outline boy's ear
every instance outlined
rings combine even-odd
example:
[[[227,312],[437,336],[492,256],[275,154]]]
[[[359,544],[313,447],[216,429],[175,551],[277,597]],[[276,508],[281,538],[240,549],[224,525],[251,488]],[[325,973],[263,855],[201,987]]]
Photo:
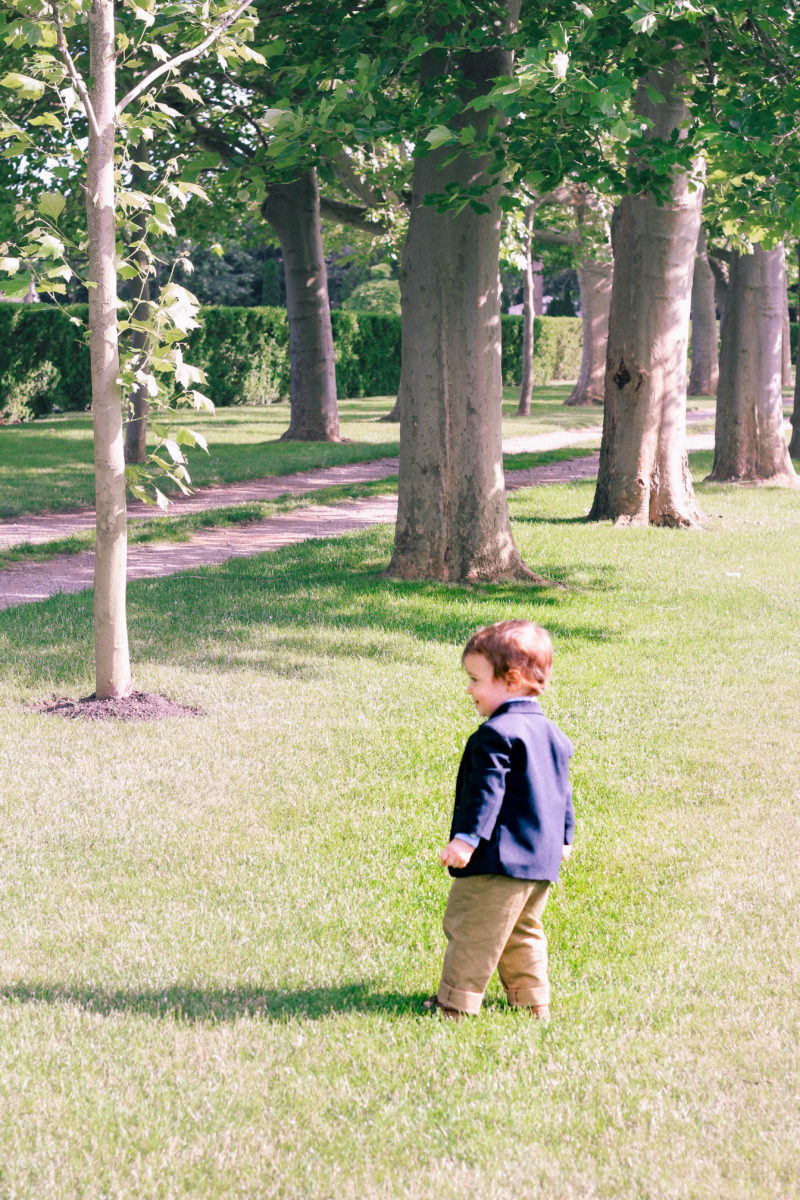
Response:
[[[505,678],[506,685],[512,688],[518,686],[522,681],[522,675],[519,669],[515,667],[511,667],[507,669],[504,679]]]

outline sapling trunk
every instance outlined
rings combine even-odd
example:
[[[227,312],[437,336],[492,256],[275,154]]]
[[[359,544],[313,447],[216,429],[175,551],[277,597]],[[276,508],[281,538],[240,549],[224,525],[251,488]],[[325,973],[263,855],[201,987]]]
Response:
[[[96,493],[96,539],[94,592],[94,619],[96,666],[96,696],[101,699],[126,696],[132,691],[126,613],[127,518],[125,470],[117,329],[117,283],[114,179],[115,115],[115,37],[113,0],[93,0],[89,16],[90,72],[93,83],[90,96],[97,124],[89,134],[86,199],[88,232],[89,328]]]

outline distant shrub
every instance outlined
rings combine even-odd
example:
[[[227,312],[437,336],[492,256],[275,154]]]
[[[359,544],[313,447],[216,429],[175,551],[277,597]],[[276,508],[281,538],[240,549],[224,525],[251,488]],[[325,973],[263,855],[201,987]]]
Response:
[[[582,323],[579,318],[563,317],[538,317],[534,318],[534,382],[536,386],[544,386],[555,380],[576,379],[579,375],[582,345]],[[502,366],[503,382],[505,386],[513,386],[521,382],[522,345],[524,317],[515,315],[501,317],[502,333]]]
[[[0,308],[0,416],[7,420],[22,420],[45,415],[55,410],[78,411],[88,408],[91,402],[89,354],[85,338],[85,322],[88,316],[88,305],[73,306],[66,313],[50,305],[1,303]],[[82,322],[77,326],[70,321],[71,316]]]
[[[19,421],[54,411],[87,411],[91,403],[90,365],[85,326],[89,306],[77,305],[64,310],[48,305],[0,304],[0,418]],[[282,308],[213,306],[201,309],[201,327],[190,335],[186,360],[207,372],[207,384],[202,388],[218,406],[269,404],[289,398],[289,335],[286,311]],[[396,395],[400,377],[401,323],[398,315],[341,308],[332,312],[338,394],[343,396]],[[535,383],[542,386],[554,379],[576,379],[580,367],[581,321],[575,318],[535,318]],[[506,386],[520,383],[523,317],[505,315],[502,319],[502,374]]]
[[[360,312],[371,312],[400,317],[401,311],[400,285],[396,279],[377,278],[366,281],[358,286],[341,304],[341,309]]]

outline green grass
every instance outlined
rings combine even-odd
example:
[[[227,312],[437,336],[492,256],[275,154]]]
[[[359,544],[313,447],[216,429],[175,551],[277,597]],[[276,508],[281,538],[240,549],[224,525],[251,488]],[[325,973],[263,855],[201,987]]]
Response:
[[[709,528],[698,534],[585,525],[591,483],[517,492],[510,500],[516,537],[531,567],[566,587],[449,587],[384,581],[392,534],[386,528],[129,587],[130,627],[137,685],[204,708],[205,717],[150,726],[81,725],[24,711],[25,700],[91,691],[91,597],[68,596],[0,614],[2,871],[0,877],[0,1195],[92,1200],[107,1196],[388,1200],[503,1197],[542,1200],[757,1200],[797,1197],[799,1053],[797,1024],[800,652],[796,624],[800,569],[800,495],[782,490],[698,487]],[[556,640],[556,669],[545,707],[575,741],[576,852],[549,904],[554,1020],[546,1030],[505,1009],[495,982],[481,1017],[459,1027],[421,1014],[421,1001],[437,984],[447,881],[436,860],[447,833],[455,766],[474,719],[458,666],[460,647],[474,626],[517,613],[547,624]]]
[[[187,515],[137,518],[128,524],[128,540],[130,545],[158,542],[188,542],[199,529],[225,527],[267,519],[277,514],[316,504],[335,504],[343,501],[391,493],[397,489],[397,476],[388,476],[381,479],[358,484],[333,486],[295,495],[288,495],[268,501],[221,507]],[[22,543],[0,551],[0,568],[16,562],[43,561],[58,554],[77,553],[95,548],[95,535],[93,529],[43,543]],[[567,448],[553,451],[504,455],[506,470],[525,469],[576,458],[593,452],[584,448]]]
[[[190,470],[194,486],[250,479],[398,454],[399,426],[379,420],[392,407],[394,397],[340,401],[341,436],[349,440],[341,444],[282,442],[278,439],[288,425],[288,405],[219,409],[215,415],[188,414],[181,419],[206,435],[212,453],[190,452]],[[0,519],[25,513],[62,510],[94,504],[93,455],[89,414],[54,417],[25,425],[0,426]],[[564,385],[537,389],[530,418],[514,417],[515,389],[505,389],[504,435],[510,437],[602,424],[600,409],[565,408],[563,402],[570,389]]]

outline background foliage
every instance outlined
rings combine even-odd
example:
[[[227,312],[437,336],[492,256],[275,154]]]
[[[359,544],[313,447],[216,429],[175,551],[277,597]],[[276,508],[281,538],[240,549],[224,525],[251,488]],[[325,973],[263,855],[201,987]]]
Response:
[[[62,309],[49,305],[4,304],[0,306],[0,417],[7,420],[31,419],[57,411],[86,411],[91,404],[88,349],[83,339],[88,307],[79,304]],[[207,392],[216,405],[269,404],[289,398],[288,322],[283,308],[210,306],[201,310],[201,327],[189,334],[187,357],[208,376]],[[401,324],[398,316],[340,309],[332,312],[339,396],[391,395],[397,392],[400,370]],[[581,321],[574,318],[535,318],[535,372],[537,385],[578,376],[581,348]],[[521,369],[522,317],[503,316],[503,380],[506,387],[518,383]]]

